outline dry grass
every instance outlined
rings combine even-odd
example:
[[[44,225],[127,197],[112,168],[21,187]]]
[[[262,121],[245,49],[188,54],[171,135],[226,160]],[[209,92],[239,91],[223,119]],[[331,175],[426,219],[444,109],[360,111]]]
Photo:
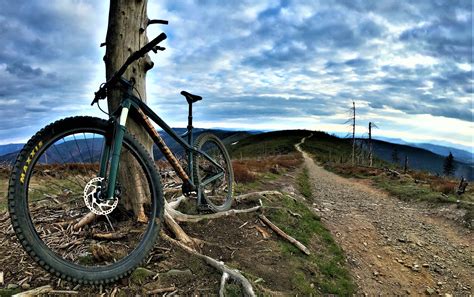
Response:
[[[382,169],[373,167],[353,166],[352,166],[348,164],[338,164],[332,163],[330,164],[326,164],[326,167],[328,167],[333,171],[344,176],[349,176],[362,178],[363,177],[368,177],[377,176],[383,173],[385,171]]]
[[[233,160],[232,164],[234,172],[234,178],[237,183],[247,183],[251,182],[256,181],[259,175],[267,173],[278,174],[282,173],[288,169],[297,167],[302,163],[302,159],[299,154],[293,153],[295,154],[272,156],[264,158],[253,158],[238,160]]]
[[[431,189],[435,191],[440,192],[447,195],[450,194],[455,194],[458,186],[458,183],[453,181],[447,180],[439,180],[438,182],[430,184]]]
[[[241,163],[242,162],[233,162],[234,180],[238,183],[248,183],[256,181],[258,175],[254,172],[250,171],[246,165]]]

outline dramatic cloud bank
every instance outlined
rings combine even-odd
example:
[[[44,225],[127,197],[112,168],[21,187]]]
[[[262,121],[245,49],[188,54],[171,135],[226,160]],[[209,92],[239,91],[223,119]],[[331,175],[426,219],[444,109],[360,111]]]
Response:
[[[398,137],[414,141],[447,141],[472,147],[474,130],[473,121],[473,100],[472,1],[362,1],[206,1],[149,1],[149,18],[164,18],[170,20],[170,26],[151,28],[148,33],[151,37],[164,30],[170,38],[164,43],[168,50],[152,58],[157,66],[149,73],[148,92],[149,102],[162,116],[176,126],[184,126],[186,119],[186,106],[179,94],[181,88],[201,95],[206,99],[196,105],[196,119],[199,126],[254,129],[308,128],[342,133],[349,130],[344,124],[352,101],[357,102],[359,131],[363,135],[370,120],[381,128],[375,132],[387,137]],[[108,7],[99,1],[56,0],[52,1],[0,1],[0,80],[0,143],[24,140],[46,122],[65,116],[84,113],[98,115],[97,111],[88,107],[92,92],[103,79],[102,49],[97,46],[105,37]]]

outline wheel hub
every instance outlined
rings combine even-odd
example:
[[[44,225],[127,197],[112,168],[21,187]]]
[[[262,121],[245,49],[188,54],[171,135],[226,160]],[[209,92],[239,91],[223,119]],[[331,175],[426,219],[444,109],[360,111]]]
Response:
[[[101,193],[102,187],[102,183],[105,179],[102,177],[95,177],[89,181],[86,185],[84,189],[84,194],[83,196],[85,204],[89,210],[95,214],[100,215],[108,215],[117,207],[118,203],[118,197],[113,197],[115,198],[110,200],[108,199],[98,199],[103,194]]]

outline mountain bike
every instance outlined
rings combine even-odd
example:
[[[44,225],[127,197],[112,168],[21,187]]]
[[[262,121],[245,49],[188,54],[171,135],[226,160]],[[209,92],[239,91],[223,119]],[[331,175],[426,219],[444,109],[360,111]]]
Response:
[[[72,282],[90,284],[103,284],[113,282],[129,274],[146,259],[157,238],[164,211],[164,201],[161,180],[149,148],[145,148],[126,128],[127,119],[132,118],[145,130],[182,181],[182,193],[196,198],[198,208],[216,212],[230,209],[233,197],[233,173],[230,158],[222,141],[212,133],[202,133],[195,140],[193,136],[192,105],[203,98],[183,91],[189,107],[187,131],[180,136],[134,94],[134,83],[122,76],[129,65],[151,51],[163,50],[158,44],[166,39],[166,34],[162,33],[128,58],[120,69],[96,91],[92,105],[106,98],[110,91],[119,88],[124,92],[119,108],[110,113],[109,120],[81,116],[62,119],[47,126],[35,134],[19,153],[10,177],[8,195],[8,205],[13,228],[23,247],[38,264],[52,274]],[[168,147],[152,124],[150,118],[184,148],[186,159],[180,162]],[[90,221],[83,226],[77,227],[82,220]]]

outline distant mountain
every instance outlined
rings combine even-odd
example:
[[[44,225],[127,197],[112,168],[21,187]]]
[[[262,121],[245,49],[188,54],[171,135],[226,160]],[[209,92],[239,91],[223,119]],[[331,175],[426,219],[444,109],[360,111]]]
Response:
[[[408,142],[404,140],[397,138],[380,137],[376,137],[376,139],[386,141],[391,143],[402,144],[425,149],[442,156],[447,156],[451,152],[456,159],[465,163],[474,164],[474,158],[473,147],[469,148],[469,147],[442,141],[438,141],[437,144],[424,142],[424,143]]]
[[[396,148],[400,160],[399,165],[402,166],[406,155],[408,156],[409,168],[412,168],[420,170],[425,170],[433,173],[443,175],[443,164],[446,154],[440,155],[424,148],[411,146],[412,145],[399,144],[378,140],[374,140],[373,143],[374,155],[381,159],[392,163],[392,153]],[[462,176],[470,180],[474,180],[474,164],[468,164],[455,157],[455,161],[457,169],[455,173],[456,178]],[[452,150],[454,157],[455,155],[453,148],[446,148]],[[435,148],[439,150],[441,148]]]
[[[21,143],[16,143],[18,144],[12,144],[0,145],[0,156],[8,154],[14,152],[18,151],[25,145]]]
[[[412,146],[414,146],[426,149],[439,155],[446,156],[451,152],[456,160],[461,161],[465,163],[472,164],[474,165],[474,155],[471,153],[467,151],[455,148],[438,145],[434,144],[426,143],[413,143]]]
[[[209,132],[214,134],[219,137],[222,142],[228,147],[233,143],[237,142],[251,135],[251,133],[244,131],[233,131],[227,130],[211,129],[195,128],[193,134],[194,140],[201,134],[205,132]],[[185,150],[170,136],[162,131],[159,131],[161,136],[172,152],[179,156],[182,156]],[[163,157],[163,156],[156,146],[154,146],[154,156],[157,160]],[[186,132],[186,128],[172,128],[179,136]]]
[[[62,163],[90,162],[90,160],[97,161],[100,156],[103,143],[101,139],[77,139],[77,141],[68,141],[55,145],[54,149],[49,147],[46,158],[44,157],[39,161],[49,163],[53,162]],[[204,129],[198,128],[194,130],[194,138],[205,132],[211,132],[218,136],[226,146],[228,146],[252,134],[250,134],[244,131],[232,131]],[[10,145],[9,150],[5,149],[6,154],[0,155],[0,163],[13,163],[24,144],[19,144],[15,147]],[[172,152],[179,156],[184,154],[184,149],[167,134],[162,131],[159,132],[161,136]],[[157,160],[162,158],[163,156],[156,146],[154,146],[154,158]],[[179,135],[181,135],[186,132],[186,128],[174,128],[173,130]]]

